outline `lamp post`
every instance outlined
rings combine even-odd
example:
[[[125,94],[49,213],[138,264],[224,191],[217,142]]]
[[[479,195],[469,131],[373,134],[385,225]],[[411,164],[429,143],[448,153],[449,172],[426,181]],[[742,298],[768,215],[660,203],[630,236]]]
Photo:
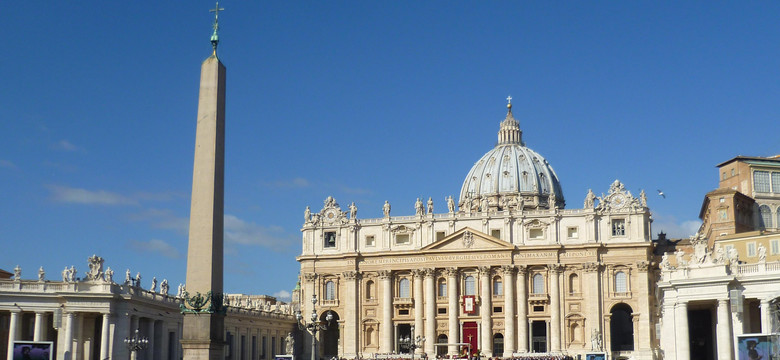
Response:
[[[426,339],[418,335],[415,338],[414,331],[415,330],[414,326],[411,326],[411,335],[404,338],[399,339],[399,343],[406,346],[411,352],[411,359],[414,360],[414,354],[416,349],[422,347],[422,343],[424,343]]]
[[[147,337],[141,337],[137,328],[131,338],[125,338],[124,341],[127,347],[131,352],[131,360],[137,359],[137,351],[146,349],[148,345],[149,341]]]
[[[299,330],[306,330],[312,335],[312,339],[311,360],[317,360],[316,349],[316,345],[317,333],[321,330],[327,330],[333,319],[333,314],[328,310],[324,323],[319,321],[315,307],[317,302],[316,294],[314,294],[311,299],[312,305],[311,322],[307,323],[304,320],[300,310],[296,311],[296,317],[298,324]]]

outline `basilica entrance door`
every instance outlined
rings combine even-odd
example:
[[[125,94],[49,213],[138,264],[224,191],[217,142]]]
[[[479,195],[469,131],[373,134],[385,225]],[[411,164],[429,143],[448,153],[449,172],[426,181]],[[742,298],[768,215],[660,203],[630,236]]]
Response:
[[[332,321],[329,324],[327,330],[321,330],[321,349],[323,357],[327,358],[338,357],[340,333],[339,324],[338,326],[339,315],[334,311],[330,311],[333,317]],[[324,312],[321,316],[321,322],[326,323],[326,316],[328,312]]]
[[[532,352],[538,352],[543,353],[547,352],[547,326],[546,321],[533,321],[531,326],[532,336],[531,340],[532,344]]]
[[[477,322],[464,322],[462,327],[462,331],[463,337],[462,342],[471,344],[471,349],[472,353],[478,349],[477,344],[478,337]]]

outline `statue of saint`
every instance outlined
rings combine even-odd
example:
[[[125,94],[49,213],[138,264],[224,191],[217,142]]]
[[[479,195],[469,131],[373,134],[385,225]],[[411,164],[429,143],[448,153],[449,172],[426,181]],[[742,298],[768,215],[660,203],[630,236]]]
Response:
[[[757,250],[758,255],[760,263],[761,262],[765,262],[766,260],[766,248],[763,244],[759,244]]]
[[[113,283],[113,279],[114,271],[109,267],[108,267],[104,274],[104,278],[106,282],[111,283]]]
[[[388,217],[390,216],[391,206],[387,200],[386,200],[383,206],[383,209],[384,217]]]
[[[294,355],[294,349],[295,341],[292,332],[288,332],[286,339],[285,337],[286,353],[288,355]]]
[[[586,209],[590,209],[594,208],[596,196],[595,195],[592,191],[592,189],[589,189],[584,202],[584,208]]]
[[[68,282],[69,276],[68,278],[69,270],[67,266],[66,266],[62,272],[62,281],[64,282]]]
[[[642,189],[640,193],[640,202],[641,206],[646,207],[647,207],[647,199],[646,194],[643,189]]]
[[[141,275],[139,271],[136,275],[135,282],[135,286],[140,287],[141,283]]]
[[[44,282],[45,280],[45,272],[42,266],[39,268],[38,275],[38,281],[40,282]]]
[[[416,202],[415,203],[415,209],[416,215],[423,215],[424,213],[423,203],[422,202],[420,198],[417,198]]]
[[[153,277],[152,284],[150,290],[150,292],[156,292],[157,284],[157,282],[156,277]]]
[[[132,281],[131,271],[128,269],[127,268],[126,273],[125,284],[130,284]]]
[[[351,219],[355,219],[356,217],[357,211],[357,207],[353,201],[349,206],[350,218]]]
[[[304,215],[305,223],[307,223],[311,222],[311,211],[309,206],[307,206],[305,210]]]
[[[161,289],[160,293],[164,295],[168,295],[169,289],[169,285],[167,279],[165,279],[161,282],[160,291]]]
[[[427,213],[429,214],[433,214],[433,202],[432,197],[429,197],[428,201],[427,202]]]
[[[451,195],[447,198],[447,202],[448,210],[450,213],[454,213],[455,211],[455,204],[453,199]]]

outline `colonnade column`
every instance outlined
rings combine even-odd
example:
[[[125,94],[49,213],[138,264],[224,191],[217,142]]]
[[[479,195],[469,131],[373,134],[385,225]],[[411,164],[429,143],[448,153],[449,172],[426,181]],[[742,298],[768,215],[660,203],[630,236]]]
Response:
[[[67,312],[65,315],[66,321],[65,328],[64,347],[64,360],[73,360],[73,336],[74,318],[74,314],[71,312]]]
[[[492,354],[492,323],[491,319],[492,307],[492,297],[490,273],[490,266],[481,266],[479,269],[480,280],[481,284],[480,305],[481,325],[482,329],[481,334],[481,339],[479,347],[483,352],[489,356]]]
[[[501,267],[504,279],[504,332],[505,330],[504,339],[504,357],[511,357],[516,350],[515,339],[516,341],[515,328],[515,300],[513,287],[515,266],[513,265],[505,265]],[[523,319],[518,319],[518,322],[525,320]]]
[[[38,312],[35,313],[34,324],[34,328],[33,341],[40,341],[42,340],[43,318],[44,313]]]
[[[101,342],[100,348],[101,350],[100,355],[100,359],[103,360],[109,359],[110,355],[109,348],[109,340],[110,336],[109,331],[110,313],[104,313],[102,317]]]
[[[414,321],[415,335],[420,335],[424,333],[423,314],[424,299],[423,292],[423,285],[424,271],[420,269],[415,269],[412,271],[413,275]],[[421,347],[414,350],[417,353],[421,353],[424,351]]]
[[[717,354],[716,358],[723,359],[731,358],[732,353],[732,349],[730,321],[730,311],[728,301],[727,299],[719,299],[717,306],[717,324],[716,328],[717,348]]]
[[[764,333],[769,333],[772,331],[771,327],[770,308],[768,299],[760,299],[760,310],[761,332]]]
[[[13,360],[13,343],[16,339],[18,331],[18,326],[19,318],[21,311],[19,310],[12,310],[11,313],[9,328],[7,360]]]
[[[458,316],[460,309],[459,310],[458,293],[458,268],[451,267],[446,269],[448,280],[447,279],[448,301],[448,343],[455,343],[460,342]],[[453,345],[448,347],[448,355],[457,355],[458,351],[457,346]]]
[[[675,320],[676,357],[676,360],[690,360],[689,334],[687,306],[687,302],[678,302],[675,307],[675,312],[674,316]]]
[[[425,268],[424,273],[425,303],[425,324],[424,335],[426,339],[424,346],[425,351],[431,359],[435,354],[436,332],[436,300],[435,277],[435,270],[431,268]]]
[[[147,330],[147,336],[149,341],[148,346],[146,350],[146,358],[143,360],[155,360],[154,356],[156,344],[155,339],[155,334],[154,319],[148,319]]]
[[[358,305],[360,301],[358,286],[361,275],[359,272],[353,270],[343,272],[343,276],[346,280],[345,289],[345,296],[341,299],[344,303],[344,317],[345,325],[343,328],[344,338],[341,342],[344,348],[342,356],[346,358],[351,358],[357,356],[359,344],[358,328],[359,330],[358,315]]]
[[[394,349],[393,343],[394,328],[392,319],[393,311],[392,277],[392,271],[386,270],[382,270],[377,272],[382,284],[382,307],[382,319],[380,335],[381,335],[380,346],[380,352],[385,353],[391,353]]]
[[[526,280],[527,269],[527,265],[517,265],[518,273],[516,290],[517,288],[517,325],[518,339],[517,348],[518,352],[528,352],[529,337],[528,334],[527,306],[528,306],[527,295],[527,278]],[[511,306],[511,304],[507,303],[507,311]],[[507,293],[511,292],[511,289],[507,292]]]
[[[551,342],[551,352],[560,352],[561,348],[561,333],[560,284],[559,279],[563,266],[559,264],[551,264],[550,267],[550,312],[551,334],[550,338]]]

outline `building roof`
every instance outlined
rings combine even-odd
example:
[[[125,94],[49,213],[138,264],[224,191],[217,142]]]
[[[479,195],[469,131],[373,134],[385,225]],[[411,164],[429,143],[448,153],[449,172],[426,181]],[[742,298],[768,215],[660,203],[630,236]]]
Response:
[[[780,154],[768,157],[758,157],[744,156],[740,155],[721,163],[715,166],[719,168],[732,162],[739,161],[754,165],[761,165],[780,166]]]

